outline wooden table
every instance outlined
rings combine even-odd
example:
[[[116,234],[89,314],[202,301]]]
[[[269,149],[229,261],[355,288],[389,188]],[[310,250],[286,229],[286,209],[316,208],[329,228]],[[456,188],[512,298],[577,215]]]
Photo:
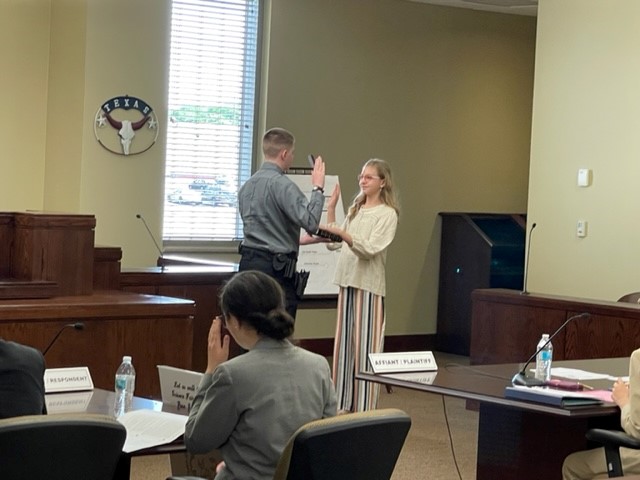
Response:
[[[505,387],[511,384],[511,378],[522,367],[518,364],[471,366],[448,364],[439,366],[438,371],[407,374],[384,375],[362,372],[356,375],[357,379],[475,401],[479,402],[479,414],[477,464],[476,478],[480,480],[536,480],[542,478],[560,478],[562,462],[569,453],[593,447],[587,444],[584,433],[591,428],[620,428],[618,407],[613,404],[569,409],[505,398],[504,393]],[[606,359],[562,361],[554,362],[554,367],[560,366],[620,376],[628,374],[629,358],[610,358]],[[585,382],[596,388],[609,388],[613,382],[604,380]]]
[[[114,392],[101,389],[94,389],[90,391],[65,393],[48,393],[45,398],[49,415],[75,413],[99,414],[113,416],[115,396]],[[186,448],[182,437],[177,440],[168,444],[148,448],[128,453],[123,452],[115,474],[112,480],[130,480],[131,458],[137,456],[156,455],[185,452]],[[186,414],[186,411],[178,411],[175,407],[163,405],[162,402],[134,396],[132,403],[132,410],[147,409],[157,411],[166,411],[172,413]]]

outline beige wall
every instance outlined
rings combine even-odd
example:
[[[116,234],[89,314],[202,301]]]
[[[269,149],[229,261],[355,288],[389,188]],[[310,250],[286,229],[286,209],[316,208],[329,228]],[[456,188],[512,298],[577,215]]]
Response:
[[[274,0],[270,3],[271,35],[267,60],[266,109],[263,113],[265,126],[283,125],[296,132],[300,166],[307,152],[322,153],[328,164],[328,173],[340,175],[346,200],[356,192],[355,176],[366,159],[376,155],[392,162],[403,204],[400,228],[389,253],[387,333],[435,333],[439,252],[439,211],[478,211],[521,212],[526,210],[536,19],[433,6],[398,0]],[[55,1],[16,1],[0,2],[0,37],[0,58],[12,65],[0,77],[0,87],[8,107],[0,110],[3,174],[0,178],[2,209],[42,208],[93,213],[97,216],[96,242],[123,247],[125,266],[151,266],[157,254],[134,214],[143,213],[156,235],[160,235],[166,99],[169,0],[65,0]],[[145,154],[127,158],[111,154],[100,147],[93,136],[93,118],[102,101],[124,94],[140,97],[154,107],[162,124],[159,142]],[[333,334],[334,311],[300,312],[298,334],[302,337],[327,337]],[[29,31],[28,42],[15,42],[15,36]],[[28,109],[17,103],[23,97]]]
[[[72,0],[58,0],[52,3],[49,68],[48,82],[46,155],[44,201],[43,209],[54,211],[69,211],[76,212],[80,210],[80,195],[82,164],[82,144],[84,120],[83,111],[85,88],[84,70],[85,66],[86,34],[86,5],[84,1]]]
[[[537,51],[533,116],[529,208],[530,218],[539,224],[531,242],[530,291],[614,300],[628,292],[640,290],[640,275],[636,266],[640,261],[640,227],[637,222],[640,193],[635,181],[640,177],[640,62],[636,61],[640,39],[640,2],[629,0],[606,2],[595,0],[541,0],[539,10]],[[593,170],[593,185],[587,188],[577,188],[577,171],[580,167]],[[576,238],[576,224],[579,219],[588,220],[588,237]]]
[[[47,115],[48,66],[50,23],[50,0],[2,0],[0,4],[0,115],[0,209],[4,211],[34,209],[41,209],[43,205],[45,150]]]
[[[88,0],[85,81],[85,98],[83,114],[82,170],[80,200],[82,210],[94,213],[97,218],[96,240],[104,244],[121,246],[123,250],[123,265],[128,266],[153,266],[158,255],[142,224],[135,216],[138,212],[145,217],[156,237],[160,239],[163,197],[165,143],[166,135],[169,31],[169,0]],[[106,100],[126,94],[140,98],[154,108],[160,123],[160,135],[156,144],[145,153],[128,157],[115,155],[102,148],[96,141],[93,129],[93,122],[97,110]]]
[[[535,32],[535,18],[494,14],[391,0],[344,0],[324,3],[313,0],[279,0],[273,1],[266,126],[286,126],[297,135],[298,164],[304,165],[306,153],[322,153],[329,173],[340,175],[345,200],[350,201],[358,186],[355,178],[365,160],[376,155],[391,162],[401,195],[403,209],[397,236],[388,253],[387,333],[435,333],[436,323],[440,233],[438,211],[471,211],[526,212]],[[327,312],[327,321],[309,322],[309,328],[325,329],[317,334],[331,333],[333,312]],[[306,316],[301,316],[300,326],[307,327]]]

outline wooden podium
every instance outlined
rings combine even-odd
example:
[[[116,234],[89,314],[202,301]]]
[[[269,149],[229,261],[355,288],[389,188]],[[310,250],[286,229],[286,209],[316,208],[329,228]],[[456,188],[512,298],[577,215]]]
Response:
[[[469,355],[471,340],[471,315],[472,311],[471,294],[473,290],[481,288],[498,288],[521,289],[523,280],[525,239],[525,215],[519,214],[440,212],[442,221],[437,328],[437,350],[462,355]]]
[[[0,242],[10,248],[4,248],[0,254],[0,298],[45,298],[63,295],[88,295],[92,293],[93,260],[95,217],[91,215],[77,215],[28,212],[26,213],[0,213]]]
[[[156,365],[165,364],[181,368],[192,369],[194,301],[189,300],[119,291],[119,283],[121,252],[119,248],[94,246],[94,229],[97,221],[93,215],[81,215],[28,212],[24,213],[0,213],[0,242],[9,247],[0,249],[0,337],[44,350],[61,328],[70,323],[83,322],[84,331],[69,329],[60,336],[45,357],[48,368],[81,366],[88,366],[96,387],[112,391],[115,372],[124,355],[131,355],[137,372],[136,395],[159,398],[160,390]]]

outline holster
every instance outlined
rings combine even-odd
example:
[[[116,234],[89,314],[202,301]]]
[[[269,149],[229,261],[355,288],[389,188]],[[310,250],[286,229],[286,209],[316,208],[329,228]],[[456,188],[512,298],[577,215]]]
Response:
[[[282,274],[284,278],[292,278],[296,273],[295,268],[296,270],[297,260],[289,255],[281,253],[276,253],[278,254],[273,254],[272,261],[272,265],[274,270],[278,272],[283,272]]]
[[[309,271],[302,270],[295,273],[295,288],[298,299],[302,299],[305,291],[310,273]]]

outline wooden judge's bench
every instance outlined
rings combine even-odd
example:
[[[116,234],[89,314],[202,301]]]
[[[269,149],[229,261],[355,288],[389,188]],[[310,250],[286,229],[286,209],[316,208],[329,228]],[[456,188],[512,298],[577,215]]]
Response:
[[[111,390],[114,382],[114,375],[123,355],[131,355],[137,372],[136,395],[159,398],[160,391],[156,365],[165,364],[188,369],[194,368],[194,318],[196,307],[193,300],[156,295],[120,290],[120,248],[94,246],[94,229],[97,221],[93,215],[81,215],[33,212],[19,213],[0,213],[0,332],[0,337],[45,350],[57,333],[67,324],[82,322],[85,328],[80,331],[70,328],[62,332],[45,356],[48,368],[80,366],[88,366],[96,387]]]

